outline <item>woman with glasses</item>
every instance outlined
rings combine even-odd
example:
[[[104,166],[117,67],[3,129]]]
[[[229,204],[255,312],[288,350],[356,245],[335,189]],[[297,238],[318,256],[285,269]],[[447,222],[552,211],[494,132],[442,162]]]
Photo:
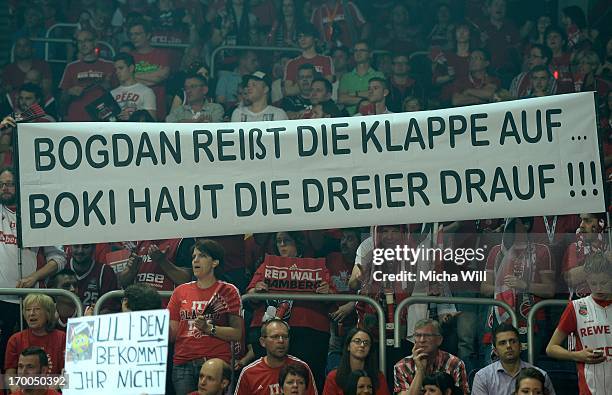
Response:
[[[378,363],[375,353],[372,349],[373,345],[373,340],[371,334],[363,329],[353,328],[348,333],[345,339],[343,351],[338,368],[331,371],[327,376],[324,387],[323,395],[342,395],[350,392],[350,377],[352,372],[359,371],[365,371],[372,382],[373,393],[377,395],[387,395],[390,393],[383,373],[378,370]]]

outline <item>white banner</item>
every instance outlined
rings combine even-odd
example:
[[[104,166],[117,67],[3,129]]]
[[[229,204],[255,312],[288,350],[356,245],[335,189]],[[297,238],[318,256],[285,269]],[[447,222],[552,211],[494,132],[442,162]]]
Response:
[[[449,109],[363,117],[250,123],[195,124],[125,123],[44,123],[19,125],[18,136],[20,201],[23,245],[28,246],[234,234],[253,232],[331,228],[377,224],[414,223],[484,218],[600,212],[605,210],[593,93],[582,93]]]
[[[152,310],[146,311],[101,315],[75,318],[68,321],[66,343],[65,369],[68,379],[68,388],[63,390],[65,395],[91,394],[128,395],[145,393],[150,394],[165,394],[166,373],[168,350],[169,318],[169,310]]]

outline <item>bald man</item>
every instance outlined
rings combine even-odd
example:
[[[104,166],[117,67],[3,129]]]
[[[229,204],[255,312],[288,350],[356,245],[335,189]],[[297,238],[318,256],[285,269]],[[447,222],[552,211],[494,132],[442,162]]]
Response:
[[[231,370],[229,364],[218,358],[213,358],[208,360],[202,365],[199,376],[198,386],[198,390],[191,393],[188,395],[224,395],[231,381]]]

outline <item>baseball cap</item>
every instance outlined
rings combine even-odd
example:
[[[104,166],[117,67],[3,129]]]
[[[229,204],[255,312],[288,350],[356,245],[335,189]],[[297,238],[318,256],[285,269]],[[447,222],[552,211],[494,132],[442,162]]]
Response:
[[[246,84],[250,80],[255,80],[262,81],[269,87],[271,86],[272,82],[272,81],[269,75],[261,71],[255,71],[254,73],[243,76],[243,84]]]

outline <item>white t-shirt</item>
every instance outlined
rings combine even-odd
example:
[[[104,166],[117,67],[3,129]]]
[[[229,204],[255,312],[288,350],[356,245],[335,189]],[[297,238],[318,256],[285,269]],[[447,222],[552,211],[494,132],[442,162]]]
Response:
[[[135,110],[145,110],[156,111],[156,96],[152,89],[141,83],[137,83],[130,86],[120,86],[112,90],[111,94],[122,110],[126,108],[132,108]]]
[[[231,122],[258,122],[265,121],[286,120],[288,119],[287,115],[284,110],[273,106],[268,105],[268,106],[258,113],[254,113],[250,111],[248,107],[240,107],[236,108],[232,114]]]

